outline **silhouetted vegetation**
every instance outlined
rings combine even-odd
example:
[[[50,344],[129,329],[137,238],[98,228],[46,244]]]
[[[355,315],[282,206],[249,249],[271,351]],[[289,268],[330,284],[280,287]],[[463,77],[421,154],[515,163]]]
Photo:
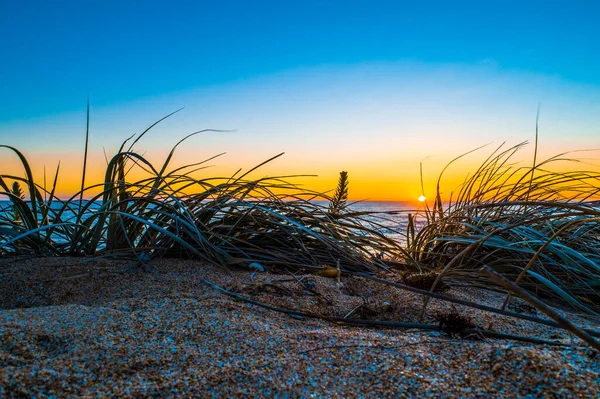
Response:
[[[252,263],[289,273],[305,270],[320,271],[329,266],[339,275],[360,273],[367,276],[382,271],[395,286],[426,295],[450,287],[471,287],[506,291],[506,306],[515,290],[505,290],[489,279],[482,269],[487,267],[520,287],[554,305],[560,305],[597,317],[600,310],[600,204],[596,199],[600,190],[600,174],[592,171],[552,172],[549,167],[560,161],[577,161],[561,154],[528,167],[517,167],[512,158],[526,143],[508,148],[498,147],[466,181],[447,203],[442,201],[440,188],[443,171],[438,182],[435,202],[421,214],[410,213],[404,242],[395,241],[385,235],[371,212],[356,212],[348,204],[349,181],[347,172],[341,172],[334,196],[302,188],[292,183],[297,176],[249,178],[258,168],[282,155],[277,155],[246,172],[224,177],[199,177],[199,173],[213,157],[190,165],[169,168],[177,147],[196,132],[181,140],[158,167],[136,152],[134,146],[149,130],[125,140],[106,166],[104,183],[86,186],[83,178],[81,191],[66,199],[58,199],[55,194],[59,172],[57,168],[51,188],[37,182],[25,156],[15,148],[1,145],[18,157],[25,171],[24,177],[0,174],[0,193],[10,201],[0,212],[0,256],[5,259],[18,256],[88,256],[132,259],[140,264],[159,257],[192,258],[224,266],[247,266]],[[475,327],[456,315],[439,316],[440,329],[460,334]],[[133,170],[146,177],[132,180]],[[423,218],[423,228],[415,228],[418,218]]]

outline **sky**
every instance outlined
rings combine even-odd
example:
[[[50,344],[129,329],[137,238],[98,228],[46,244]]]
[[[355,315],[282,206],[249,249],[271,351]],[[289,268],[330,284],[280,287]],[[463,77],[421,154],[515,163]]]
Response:
[[[444,180],[444,195],[448,195],[495,146],[534,140],[536,111],[540,104],[540,151],[543,157],[567,150],[600,148],[600,35],[598,2],[508,1],[441,2],[325,1],[19,1],[0,0],[3,10],[0,16],[0,143],[17,147],[30,159],[36,176],[51,175],[60,159],[59,194],[74,192],[81,180],[87,99],[91,100],[89,182],[101,180],[105,163],[104,152],[112,156],[122,141],[178,108],[185,108],[156,127],[135,148],[158,164],[181,137],[205,128],[228,130],[195,136],[178,149],[175,166],[197,161],[225,151],[204,174],[230,175],[240,168],[247,169],[283,151],[285,155],[252,175],[256,177],[293,174],[318,175],[299,179],[299,183],[317,190],[334,189],[339,170],[349,171],[351,199],[413,200],[421,194],[419,164],[423,162],[425,195],[430,198],[437,175],[449,160],[478,146],[490,144],[451,169]],[[15,156],[4,148],[0,152],[0,174],[23,174]],[[531,147],[517,156],[524,162],[531,162]],[[590,168],[597,168],[596,154],[585,159]]]

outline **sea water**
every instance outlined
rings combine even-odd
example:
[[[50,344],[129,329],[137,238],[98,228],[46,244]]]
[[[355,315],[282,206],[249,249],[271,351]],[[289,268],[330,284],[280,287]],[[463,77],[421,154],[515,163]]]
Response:
[[[352,202],[350,201],[348,207],[349,211],[362,212],[368,212],[369,214],[362,217],[366,223],[370,224],[370,227],[398,242],[403,242],[407,227],[409,214],[418,215],[423,215],[424,211],[423,205],[419,206],[404,202],[380,201],[366,201]],[[67,210],[62,214],[61,219],[64,222],[76,222],[75,211],[78,207],[78,201],[72,201],[71,207],[74,211]],[[5,210],[10,209],[11,201],[0,200],[0,214],[4,214]],[[59,202],[53,202],[52,207],[57,212],[63,205]],[[328,201],[314,201],[320,205],[327,207]],[[101,203],[95,203],[90,206],[90,209],[97,209]],[[417,219],[416,228],[418,228],[422,222],[423,218]],[[85,199],[83,205],[88,204]]]

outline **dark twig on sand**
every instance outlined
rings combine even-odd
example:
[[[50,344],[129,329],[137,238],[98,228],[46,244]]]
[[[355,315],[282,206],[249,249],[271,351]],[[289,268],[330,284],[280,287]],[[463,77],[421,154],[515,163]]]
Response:
[[[441,340],[437,341],[425,341],[413,342],[407,343],[403,345],[389,346],[381,345],[365,345],[361,344],[351,345],[333,345],[315,348],[299,352],[299,354],[304,354],[323,350],[332,349],[351,349],[360,348],[375,349],[386,350],[399,349],[414,346],[426,345],[431,344],[438,344],[443,345],[453,343],[464,343],[464,340]]]
[[[227,295],[251,304],[282,313],[297,317],[302,317],[319,319],[342,324],[395,328],[406,329],[418,329],[434,331],[443,331],[444,329],[437,325],[431,324],[402,322],[371,320],[347,319],[339,317],[319,315],[317,314],[272,306],[243,296],[225,289],[205,279],[200,279],[202,283]],[[532,343],[559,346],[565,345],[556,341],[552,341],[529,337],[502,333],[480,329],[467,329],[463,333],[481,336]]]
[[[351,273],[371,280],[418,294],[426,296],[444,301],[493,313],[529,321],[551,327],[570,330],[562,324],[551,320],[543,319],[533,316],[495,308],[481,304],[459,299],[446,295],[437,293],[427,290],[417,288],[375,277],[369,275],[364,273]],[[588,329],[579,329],[592,336],[600,337],[600,332]]]

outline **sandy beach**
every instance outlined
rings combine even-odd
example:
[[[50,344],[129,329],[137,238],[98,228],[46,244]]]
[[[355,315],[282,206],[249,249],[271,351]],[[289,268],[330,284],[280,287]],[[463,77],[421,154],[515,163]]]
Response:
[[[125,398],[600,398],[600,52],[600,1],[477,1],[111,1],[2,1],[0,92],[0,399]]]
[[[117,273],[131,265],[127,262],[87,261],[75,258],[25,260],[1,266],[0,357],[0,397],[184,397],[531,397],[597,397],[600,392],[600,356],[562,331],[459,307],[453,308],[479,327],[557,340],[569,345],[557,347],[502,340],[462,338],[435,331],[406,330],[349,326],[316,319],[292,317],[228,297],[200,282],[204,279],[267,304],[343,317],[362,304],[351,316],[356,318],[403,321],[415,321],[422,302],[419,296],[355,277],[342,277],[341,281],[313,275],[300,276],[225,270],[191,261],[157,260],[144,269]],[[452,310],[448,304],[433,300],[426,316],[430,321]],[[485,302],[493,305],[502,298],[487,294]],[[596,322],[573,318],[580,324],[597,328]],[[297,280],[309,282],[310,291]]]

